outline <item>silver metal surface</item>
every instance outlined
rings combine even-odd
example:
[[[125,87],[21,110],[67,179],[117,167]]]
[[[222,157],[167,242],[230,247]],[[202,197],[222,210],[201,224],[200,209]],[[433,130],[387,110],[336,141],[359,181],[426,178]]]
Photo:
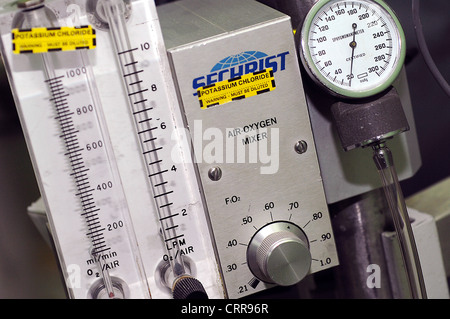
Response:
[[[254,278],[247,264],[246,251],[251,238],[256,232],[267,224],[276,221],[289,221],[301,227],[308,237],[312,256],[311,274],[338,265],[333,237],[304,94],[290,21],[287,16],[253,1],[213,1],[187,0],[182,2],[160,6],[159,13],[164,37],[173,69],[176,75],[179,97],[184,107],[199,171],[199,175],[205,195],[228,296],[232,298],[239,298],[274,286]],[[227,57],[237,56],[243,52],[260,52],[262,56],[254,61],[260,69],[272,65],[276,88],[272,91],[204,109],[200,108],[199,101],[193,83],[200,78],[205,81],[219,75],[211,69],[220,61]],[[210,169],[219,165],[223,176],[217,181],[210,179]],[[309,147],[302,155],[295,150],[297,141],[305,141]],[[216,78],[214,83],[229,79],[231,71],[222,70],[223,79]],[[235,72],[248,67],[245,62],[233,66]],[[237,156],[243,149],[246,156],[244,160]]]

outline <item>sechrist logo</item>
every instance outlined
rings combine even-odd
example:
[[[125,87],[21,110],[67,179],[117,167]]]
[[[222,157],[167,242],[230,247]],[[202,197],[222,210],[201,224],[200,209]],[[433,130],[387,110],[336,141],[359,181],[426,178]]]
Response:
[[[285,69],[286,63],[286,57],[289,53],[289,50],[275,55],[269,55],[260,51],[246,51],[235,55],[228,56],[217,63],[211,70],[209,74],[195,78],[193,81],[192,86],[195,92],[193,95],[197,97],[197,89],[206,86],[229,79],[231,79],[245,75],[254,72],[261,71],[268,68],[272,68],[273,72],[282,71]]]

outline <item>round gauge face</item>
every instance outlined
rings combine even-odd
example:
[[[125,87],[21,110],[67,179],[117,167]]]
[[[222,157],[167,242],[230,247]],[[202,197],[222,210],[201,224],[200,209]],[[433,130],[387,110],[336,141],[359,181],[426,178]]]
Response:
[[[335,95],[353,98],[360,98],[370,96],[381,92],[390,86],[397,77],[403,65],[405,53],[405,40],[403,31],[397,18],[390,8],[380,0],[356,0],[352,1],[336,0],[319,0],[310,11],[304,22],[301,35],[301,59],[306,69],[315,81],[324,86]]]

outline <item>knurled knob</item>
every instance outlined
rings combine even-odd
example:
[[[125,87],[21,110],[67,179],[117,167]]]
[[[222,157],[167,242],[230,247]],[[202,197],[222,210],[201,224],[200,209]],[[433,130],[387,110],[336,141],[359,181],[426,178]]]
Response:
[[[173,299],[208,299],[208,296],[203,286],[200,281],[190,276],[182,276],[174,281],[172,292],[173,290]]]
[[[280,221],[269,224],[260,229],[253,237],[250,242],[247,252],[247,259],[249,267],[255,276],[264,282],[277,284],[283,286],[288,286],[293,285],[301,281],[309,272],[311,264],[311,255],[309,249],[308,241],[303,231],[296,225],[289,222]]]

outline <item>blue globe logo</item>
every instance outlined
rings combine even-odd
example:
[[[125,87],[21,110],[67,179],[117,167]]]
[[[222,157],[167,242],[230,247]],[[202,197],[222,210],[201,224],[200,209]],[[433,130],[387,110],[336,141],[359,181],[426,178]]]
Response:
[[[211,72],[212,72],[233,67],[233,66],[241,64],[260,59],[267,56],[268,55],[264,53],[259,51],[247,51],[234,55],[229,56],[223,59],[216,64],[211,70]]]

